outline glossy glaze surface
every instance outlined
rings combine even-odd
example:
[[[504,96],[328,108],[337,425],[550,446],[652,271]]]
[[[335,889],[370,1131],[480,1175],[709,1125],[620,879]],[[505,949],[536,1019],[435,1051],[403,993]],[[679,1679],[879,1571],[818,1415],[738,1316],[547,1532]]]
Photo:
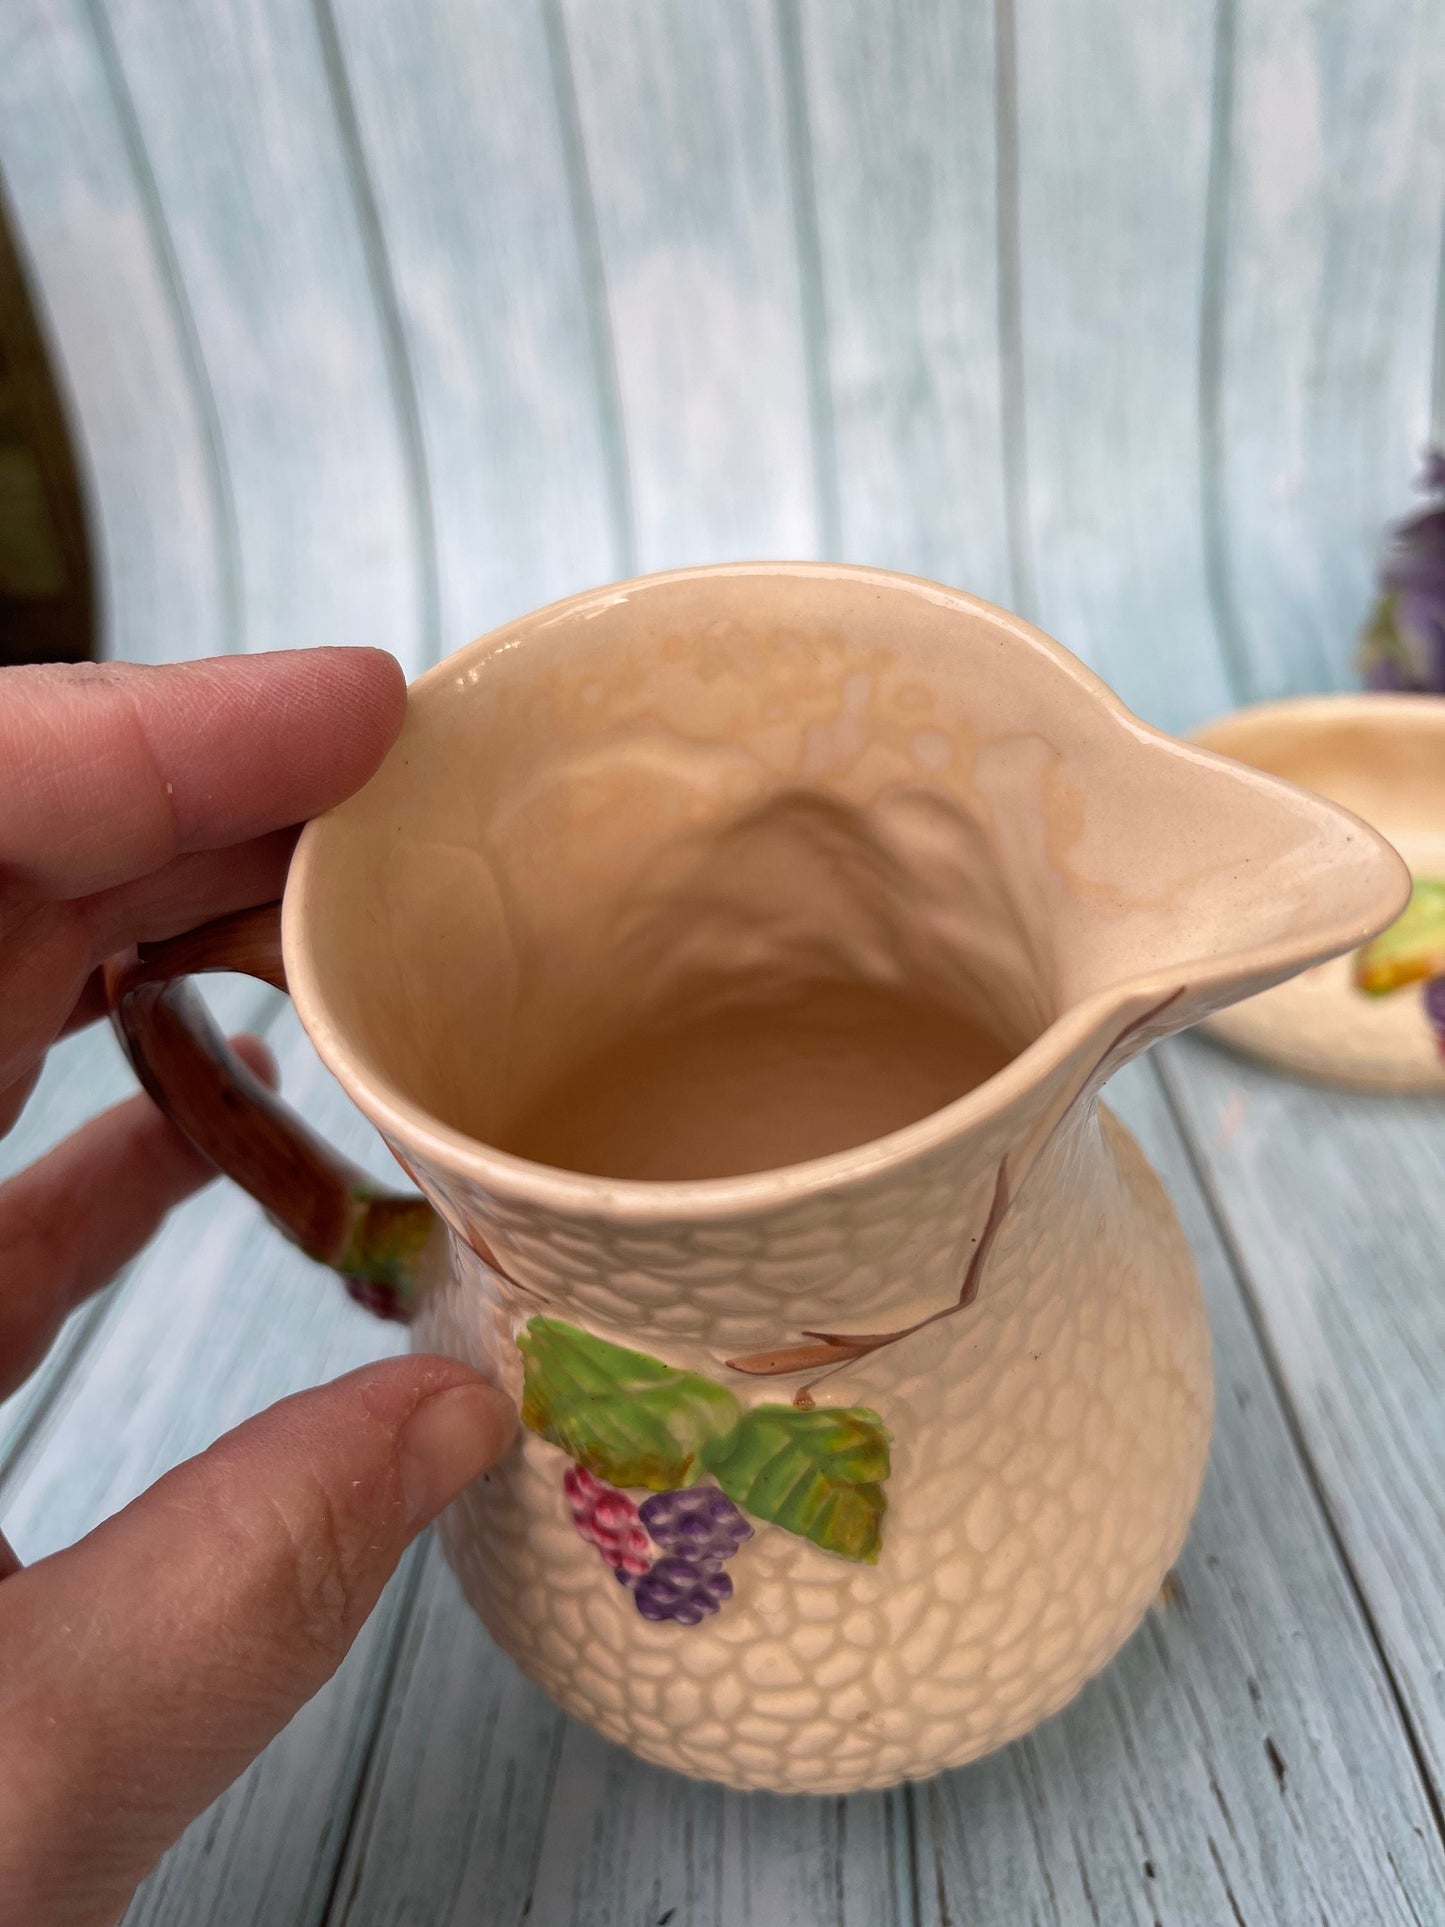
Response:
[[[368,789],[305,833],[283,916],[288,977],[307,1029],[454,1231],[454,1280],[422,1309],[419,1340],[461,1350],[521,1395],[520,1337],[544,1317],[578,1334],[565,1422],[550,1392],[524,1404],[530,1429],[501,1470],[458,1505],[444,1531],[452,1561],[488,1626],[560,1703],[652,1759],[735,1785],[836,1792],[921,1775],[987,1751],[1062,1705],[1129,1634],[1178,1549],[1200,1480],[1210,1412],[1208,1342],[1189,1259],[1164,1194],[1092,1102],[1103,1077],[1158,1037],[1383,925],[1406,893],[1399,859],[1366,828],[1312,797],[1149,732],[1048,638],[978,600],[873,570],[762,564],[677,573],[580,597],[484,638],[421,681],[401,741]],[[658,1175],[656,1141],[571,1157],[603,1173],[531,1163],[508,1147],[509,1120],[570,1076],[611,1098],[626,1084],[616,1053],[638,1019],[732,1023],[780,990],[787,999],[928,1000],[1007,1039],[984,1082],[866,1142],[800,1144],[821,1156],[765,1169],[799,1116],[748,1155],[736,1105],[700,1100],[694,1176]],[[648,1487],[720,1481],[757,1528],[688,1625],[653,1621],[644,1571],[610,1570],[578,1526],[569,1457],[579,1454],[624,1522]],[[876,1130],[893,1121],[899,1064],[884,1053],[849,1087]],[[803,1412],[833,1416],[867,1452],[818,1461]],[[798,1515],[776,1485],[817,1480],[821,1512]],[[875,1524],[862,1534],[828,1523],[867,1490]],[[761,1434],[781,1440],[771,1474],[755,1461]],[[808,1053],[801,1023],[786,1041],[798,1067]]]

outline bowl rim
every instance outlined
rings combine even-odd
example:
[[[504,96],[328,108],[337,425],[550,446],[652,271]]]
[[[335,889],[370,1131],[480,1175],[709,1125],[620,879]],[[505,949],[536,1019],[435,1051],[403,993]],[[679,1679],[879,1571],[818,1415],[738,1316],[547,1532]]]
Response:
[[[1401,692],[1337,691],[1271,699],[1245,705],[1223,713],[1190,731],[1185,740],[1215,753],[1234,756],[1230,743],[1244,742],[1258,730],[1286,722],[1323,735],[1346,723],[1366,720],[1379,726],[1445,735],[1445,695],[1425,692]]]

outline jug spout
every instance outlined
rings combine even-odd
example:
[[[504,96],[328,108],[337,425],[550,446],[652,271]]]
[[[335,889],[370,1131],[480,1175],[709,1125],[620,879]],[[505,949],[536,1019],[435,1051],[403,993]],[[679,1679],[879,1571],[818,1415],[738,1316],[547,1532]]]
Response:
[[[879,799],[875,817],[893,849],[906,852],[911,901],[930,903],[936,929],[970,954],[977,992],[1015,1048],[1007,1068],[934,1123],[954,1131],[981,1217],[993,1179],[996,1135],[1009,1145],[1009,1197],[1111,1074],[1150,1044],[1365,942],[1393,921],[1410,897],[1410,872],[1395,849],[1362,819],[1311,791],[1192,743],[1170,738],[1134,717],[1103,684],[1049,640],[1024,630],[1027,643],[975,700],[966,769],[950,809],[917,790]]]
[[[1053,941],[1060,1005],[1075,1011],[1088,1007],[1106,1032],[1112,1013],[1136,1016],[1166,998],[1137,1036],[1167,1034],[1367,941],[1401,913],[1411,884],[1406,863],[1382,836],[1350,812],[1290,783],[1202,748],[1166,738],[1126,716],[1126,733],[1132,740],[1102,798],[1058,776],[1043,799],[1049,848],[1045,853],[1059,931]]]
[[[1050,737],[980,753],[973,777],[991,820],[998,861],[1029,921],[1037,997],[1053,1019],[1010,1069],[1018,1078],[1010,1184],[1014,1196],[1068,1135],[1065,1128],[1116,1070],[1157,1041],[1365,942],[1398,916],[1410,894],[1410,873],[1394,847],[1361,819],[1310,791],[1193,744],[1170,738],[1142,723],[1090,678],[1099,711],[1079,702]]]

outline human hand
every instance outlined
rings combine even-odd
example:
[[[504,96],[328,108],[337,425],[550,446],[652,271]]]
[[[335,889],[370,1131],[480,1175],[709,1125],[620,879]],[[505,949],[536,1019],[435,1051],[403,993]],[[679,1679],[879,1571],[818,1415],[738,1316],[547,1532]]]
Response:
[[[158,1856],[335,1671],[412,1536],[507,1446],[515,1420],[509,1401],[457,1361],[421,1356],[382,1362],[271,1408],[180,1467],[73,1547],[20,1571],[0,1538],[0,1922],[42,1927],[104,1927]],[[108,955],[279,896],[299,823],[354,791],[373,771],[400,728],[405,696],[398,665],[382,653],[359,648],[228,659],[171,667],[0,670],[0,1135],[13,1126],[53,1039],[102,1014],[99,966]],[[0,1397],[37,1364],[66,1315],[144,1245],[171,1206],[215,1173],[143,1095],[101,1116],[0,1189]],[[273,1075],[264,1045],[242,1038],[237,1046],[262,1076]]]

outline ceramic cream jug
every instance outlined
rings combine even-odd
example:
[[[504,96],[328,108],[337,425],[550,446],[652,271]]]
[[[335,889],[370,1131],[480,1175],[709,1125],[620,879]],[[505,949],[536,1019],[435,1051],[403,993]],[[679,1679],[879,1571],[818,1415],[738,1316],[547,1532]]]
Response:
[[[1096,1094],[1108,1073],[1157,1038],[1368,938],[1401,910],[1409,877],[1388,843],[1335,805],[1145,727],[1068,653],[1015,617],[950,589],[858,567],[758,564],[681,571],[583,594],[461,649],[415,684],[402,737],[367,788],[304,831],[284,900],[112,965],[112,1008],[143,1081],[198,1143],[374,1309],[412,1317],[417,1346],[462,1355],[515,1394],[524,1421],[511,1455],[444,1517],[443,1540],[466,1595],[504,1649],[568,1711],[650,1760],[740,1787],[836,1793],[929,1774],[996,1748],[1062,1706],[1135,1627],[1180,1547],[1200,1485],[1212,1415],[1209,1340],[1190,1255],[1161,1183]],[[249,969],[289,988],[315,1046],[425,1195],[377,1196],[228,1059],[180,977],[210,967]]]

